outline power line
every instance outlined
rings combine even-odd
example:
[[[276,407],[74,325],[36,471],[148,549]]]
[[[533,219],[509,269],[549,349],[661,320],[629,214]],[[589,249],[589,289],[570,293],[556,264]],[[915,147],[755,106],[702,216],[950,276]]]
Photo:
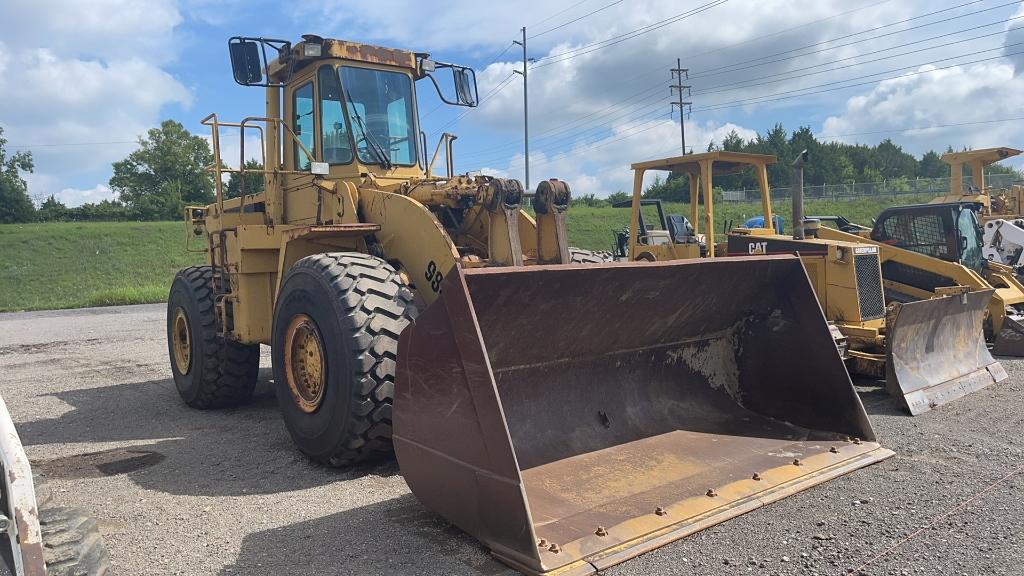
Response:
[[[530,39],[538,37],[549,33],[550,32],[563,28],[600,12],[606,9],[621,3],[626,0],[615,0],[615,1],[568,21],[528,37]]]
[[[799,72],[851,60],[856,60],[864,56],[881,53],[915,44],[953,35],[979,28],[1000,24],[1023,18],[1024,15],[964,30],[960,30],[888,48],[877,50],[814,65],[769,75],[716,85],[703,90],[698,90],[696,94],[703,95],[712,94],[737,90],[795,79],[834,71],[900,57],[999,35],[1004,35],[1005,31],[1000,30],[995,32],[926,47],[865,61],[861,61],[804,74],[793,75],[794,72]],[[784,76],[775,80],[753,84],[746,83],[780,76]],[[737,84],[746,84],[741,86]]]
[[[592,0],[581,0],[539,21],[527,25],[531,28],[538,25],[549,21],[562,14],[568,11],[581,5],[591,1]]]
[[[798,97],[812,95],[850,88],[903,77],[920,75],[965,65],[978,63],[1024,53],[1024,51],[1009,53],[987,58],[953,64],[927,70],[920,70],[887,78],[878,79],[832,88],[777,98],[774,97],[855,80],[895,72],[909,68],[965,57],[1024,44],[1024,42],[1019,42],[985,50],[953,56],[925,63],[891,69],[886,71],[835,81],[813,86],[766,95],[722,103],[698,109],[694,111],[705,111],[736,107],[744,105],[768,103]]]
[[[538,59],[533,68],[539,68],[561,62],[621,43],[695,15],[728,2],[728,0],[712,0],[712,1],[692,9],[623,34],[589,44],[557,54]]]
[[[1005,4],[931,22],[912,27],[858,40],[845,44],[834,46],[781,59],[761,62],[767,58],[795,52],[872,31],[870,30],[835,38],[757,58],[703,70],[693,74],[694,78],[701,78],[744,70],[769,64],[780,62],[849,46],[867,41],[874,40],[954,20],[1011,5],[1016,5],[1018,1]],[[879,27],[883,28],[936,14],[950,9],[930,13]],[[981,0],[972,1],[953,8],[958,8]],[[750,64],[749,66],[735,67],[740,64]]]
[[[85,146],[108,145],[137,144],[138,140],[133,140],[129,141],[107,141],[85,142],[59,143],[46,143],[15,145],[8,145],[7,147],[14,149],[42,148],[45,147],[62,147]]]

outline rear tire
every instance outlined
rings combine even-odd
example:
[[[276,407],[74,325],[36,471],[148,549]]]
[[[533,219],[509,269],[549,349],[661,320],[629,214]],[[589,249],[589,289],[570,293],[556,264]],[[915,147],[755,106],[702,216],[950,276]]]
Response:
[[[44,484],[36,482],[36,497],[43,543],[43,556],[48,576],[109,576],[112,572],[109,557],[98,529],[96,521],[83,511],[78,509],[54,506],[51,497],[51,492]]]
[[[359,253],[328,253],[306,257],[295,264],[284,278],[275,308],[272,345],[273,366],[276,392],[285,423],[293,440],[300,450],[312,459],[330,466],[342,466],[391,454],[392,408],[398,337],[417,314],[412,293],[392,266],[381,259]]]
[[[612,262],[614,259],[610,253],[603,251],[595,251],[582,249],[574,247],[569,247],[570,259],[570,263],[601,263]]]
[[[178,392],[187,405],[199,409],[225,408],[245,403],[250,400],[258,377],[259,361],[259,344],[249,345],[228,340],[218,335],[213,286],[213,272],[210,266],[186,268],[178,272],[172,284],[168,300],[167,317],[167,334],[169,355],[174,379]]]

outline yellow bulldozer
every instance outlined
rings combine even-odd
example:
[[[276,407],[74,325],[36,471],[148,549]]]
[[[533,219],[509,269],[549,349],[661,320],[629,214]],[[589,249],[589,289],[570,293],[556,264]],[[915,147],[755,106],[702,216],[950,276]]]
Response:
[[[213,134],[215,203],[185,209],[191,237],[202,244],[208,264],[182,270],[172,283],[167,310],[168,351],[175,385],[186,403],[199,409],[235,405],[249,399],[256,381],[260,344],[271,347],[275,390],[285,424],[298,448],[316,461],[340,467],[394,452],[408,486],[423,503],[486,544],[500,559],[527,573],[590,574],[648,550],[893,454],[878,445],[797,258],[639,264],[604,263],[567,245],[565,222],[571,196],[567,183],[546,179],[533,192],[534,218],[522,209],[524,190],[517,180],[454,174],[451,135],[442,135],[430,162],[419,124],[414,86],[431,85],[446,103],[473,107],[477,102],[475,75],[469,68],[430,59],[430,55],[308,35],[299,42],[237,36],[229,41],[233,75],[239,84],[266,88],[266,114],[232,123],[206,117]],[[263,168],[253,169],[226,168],[220,156],[221,129],[227,128],[262,139]],[[222,179],[228,171],[262,174],[263,187],[226,199]],[[449,167],[442,177],[432,171],[442,147]],[[806,360],[797,370],[788,361],[797,349]]]
[[[835,339],[852,373],[885,378],[887,390],[915,415],[1006,378],[1006,373],[987,349],[983,335],[984,321],[993,290],[984,286],[949,281],[940,283],[928,297],[886,306],[881,257],[889,248],[867,244],[856,236],[833,236],[815,219],[793,218],[801,223],[790,237],[775,229],[781,221],[773,213],[766,167],[776,162],[775,156],[725,151],[718,151],[635,163],[630,232],[617,235],[617,257],[633,260],[663,261],[681,258],[793,254],[799,255],[825,316],[838,332]],[[713,178],[751,170],[760,187],[763,228],[741,227],[727,231],[727,242],[715,243]],[[689,176],[690,217],[667,215],[658,201],[642,199],[643,176],[651,170]],[[804,153],[795,162],[794,214],[802,215],[802,164],[808,160]],[[657,203],[657,212],[644,219],[644,204]]]

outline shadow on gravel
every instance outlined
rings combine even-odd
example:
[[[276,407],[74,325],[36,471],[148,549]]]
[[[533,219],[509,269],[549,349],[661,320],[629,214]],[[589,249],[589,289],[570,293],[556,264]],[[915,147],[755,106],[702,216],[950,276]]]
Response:
[[[309,488],[368,475],[391,476],[399,472],[393,460],[342,470],[329,469],[311,462],[295,448],[280,417],[273,392],[270,369],[262,369],[253,401],[245,406],[224,410],[202,411],[191,409],[182,403],[170,379],[60,392],[54,395],[72,408],[57,418],[19,424],[19,434],[26,445],[125,442],[126,446],[38,461],[33,464],[51,478],[80,478],[125,474],[143,488],[178,495],[203,496],[237,496],[249,494],[269,494]]]
[[[876,386],[864,387],[858,386],[857,390],[865,409],[869,416],[901,416],[910,418],[912,417],[907,411],[900,407],[897,401],[888,393],[884,387],[874,387]]]
[[[236,563],[223,567],[219,575],[275,576],[285,574],[297,576],[331,574],[390,575],[435,574],[486,576],[511,576],[517,574],[495,560],[474,540],[426,509],[410,493],[397,498],[319,518],[251,534],[244,538]]]

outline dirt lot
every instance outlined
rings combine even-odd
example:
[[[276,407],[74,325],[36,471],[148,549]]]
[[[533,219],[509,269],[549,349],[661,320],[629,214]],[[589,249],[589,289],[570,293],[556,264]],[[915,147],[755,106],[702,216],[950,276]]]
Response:
[[[474,541],[425,510],[408,491],[394,462],[344,471],[328,470],[307,462],[291,445],[271,391],[267,356],[255,402],[235,410],[205,413],[187,409],[179,400],[167,368],[162,304],[59,312],[0,314],[0,387],[37,469],[48,475],[60,503],[83,507],[98,517],[120,576],[151,574],[444,574],[493,575],[510,573]],[[924,526],[921,534],[867,566],[865,574],[1020,574],[1024,556],[1021,520],[1024,516],[1024,361],[1003,361],[1011,380],[914,419],[901,413],[883,392],[865,388],[861,394],[881,442],[898,453],[897,457],[797,495],[618,566],[607,574],[846,574]]]

